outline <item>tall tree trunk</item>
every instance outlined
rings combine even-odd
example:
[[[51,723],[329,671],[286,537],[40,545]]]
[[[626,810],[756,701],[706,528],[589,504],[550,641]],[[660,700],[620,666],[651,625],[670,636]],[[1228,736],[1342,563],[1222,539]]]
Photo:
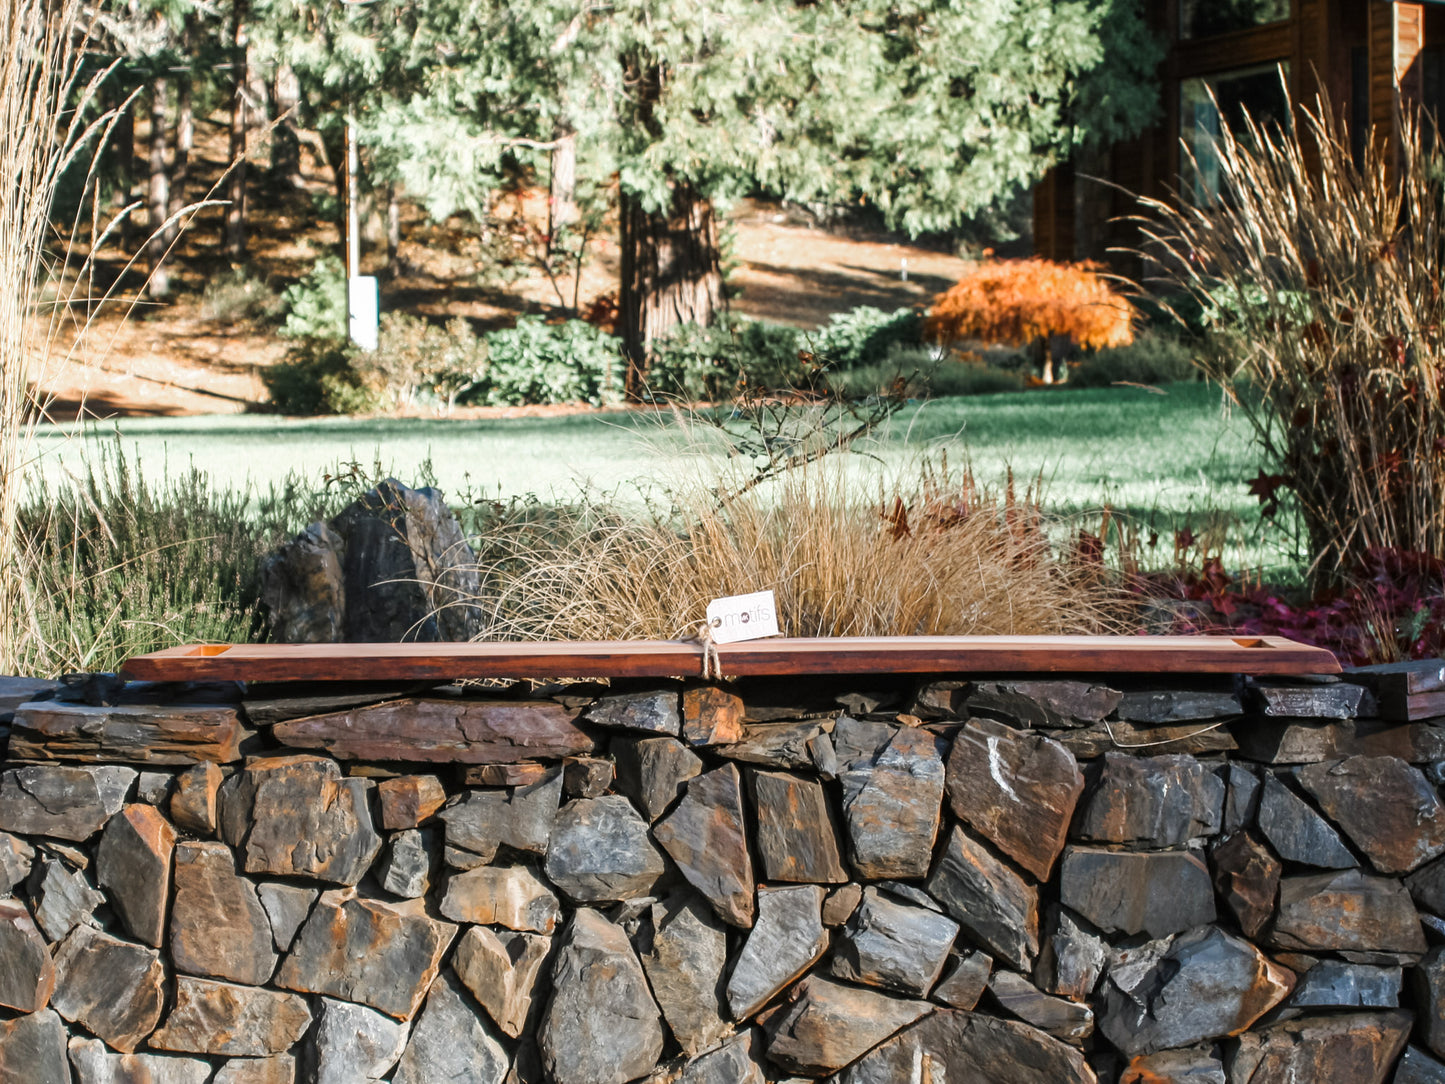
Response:
[[[300,82],[290,65],[280,64],[277,68],[272,81],[271,97],[275,114],[272,137],[270,171],[272,184],[287,190],[298,190],[304,185],[301,172],[300,145],[296,122],[296,113],[300,98]]]
[[[389,276],[395,278],[400,272],[398,261],[398,255],[401,236],[401,212],[398,186],[391,184],[387,188],[386,227],[386,264]]]
[[[169,190],[170,179],[167,173],[167,111],[168,81],[163,77],[154,79],[151,90],[148,203],[148,224],[150,236],[148,241],[149,291],[151,298],[163,299],[169,294],[169,274],[164,262],[168,247],[167,231],[164,227],[170,207]]]
[[[245,207],[246,185],[247,109],[248,80],[246,30],[247,0],[233,0],[230,34],[232,74],[232,91],[229,152],[231,169],[226,186],[227,205],[224,223],[223,256],[234,265],[238,265],[244,260],[246,244],[246,222]]]
[[[116,188],[112,198],[115,211],[119,213],[131,205],[134,180],[134,156],[135,130],[133,106],[126,106],[117,116],[112,138],[117,161]],[[118,239],[124,253],[130,254],[132,239],[132,223],[130,214],[126,214],[119,224]]]
[[[578,213],[575,201],[576,159],[576,133],[564,129],[559,131],[555,137],[555,146],[550,155],[547,255],[551,256],[555,247],[558,233],[578,219]]]
[[[191,73],[186,72],[178,82],[173,162],[171,173],[169,215],[175,215],[185,204],[185,195],[189,176],[190,156],[194,143],[194,121]],[[183,42],[187,47],[193,38],[188,25]],[[178,227],[174,225],[169,230],[168,245],[174,238]]]
[[[665,212],[647,212],[635,196],[623,191],[620,204],[621,277],[619,307],[619,327],[628,364],[625,389],[630,400],[641,398],[651,342],[678,325],[691,322],[705,327],[726,310],[713,205],[689,186],[680,184],[673,187],[671,206]]]

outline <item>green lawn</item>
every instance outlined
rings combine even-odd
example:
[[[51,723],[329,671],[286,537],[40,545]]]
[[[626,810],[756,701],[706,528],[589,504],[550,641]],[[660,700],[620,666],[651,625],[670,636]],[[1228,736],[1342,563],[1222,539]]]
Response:
[[[461,494],[570,496],[581,486],[626,493],[649,484],[678,453],[666,449],[673,427],[666,415],[613,413],[546,418],[475,421],[432,419],[282,419],[259,415],[171,419],[133,419],[94,428],[58,427],[40,434],[45,474],[53,480],[78,469],[85,457],[118,435],[124,450],[150,476],[195,465],[210,473],[217,485],[271,484],[295,474],[313,483],[350,460],[369,470],[375,462],[404,481],[415,481],[428,459],[438,482],[451,498]],[[1195,384],[1172,386],[1162,395],[1134,388],[1040,390],[1026,393],[936,400],[910,407],[896,416],[875,447],[883,460],[899,462],[922,449],[948,447],[955,458],[965,449],[982,480],[1000,479],[1009,465],[1020,479],[1044,474],[1048,503],[1063,512],[1109,505],[1166,526],[1188,522],[1200,534],[1208,518],[1234,518],[1230,563],[1278,565],[1281,559],[1257,537],[1257,516],[1245,483],[1260,468],[1242,418],[1227,416],[1218,390]]]

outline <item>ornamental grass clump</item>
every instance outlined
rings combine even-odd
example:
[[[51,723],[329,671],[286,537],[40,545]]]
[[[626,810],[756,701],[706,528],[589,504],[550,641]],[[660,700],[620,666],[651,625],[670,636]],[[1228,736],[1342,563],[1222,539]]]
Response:
[[[1370,564],[1370,554],[1392,550],[1445,556],[1445,314],[1445,217],[1442,156],[1413,119],[1403,118],[1398,141],[1372,137],[1359,164],[1354,161],[1349,134],[1328,107],[1299,108],[1291,129],[1246,118],[1236,131],[1223,130],[1214,149],[1219,196],[1206,205],[1146,200],[1144,254],[1161,266],[1166,280],[1202,306],[1209,322],[1201,362],[1250,423],[1268,464],[1250,486],[1268,514],[1290,510],[1300,515],[1316,584],[1340,583]]]

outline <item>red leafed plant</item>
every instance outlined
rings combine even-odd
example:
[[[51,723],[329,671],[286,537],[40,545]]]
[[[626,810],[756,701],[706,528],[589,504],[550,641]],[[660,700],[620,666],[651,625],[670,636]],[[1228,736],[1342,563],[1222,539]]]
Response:
[[[1099,265],[1090,262],[1064,263],[1034,258],[981,262],[962,277],[952,288],[935,298],[924,335],[947,346],[964,339],[1021,347],[1034,346],[1040,354],[1045,382],[1053,382],[1053,369],[1049,343],[1052,337],[1066,337],[1081,347],[1093,349],[1124,345],[1133,341],[1135,312],[1128,300],[1114,291]]]

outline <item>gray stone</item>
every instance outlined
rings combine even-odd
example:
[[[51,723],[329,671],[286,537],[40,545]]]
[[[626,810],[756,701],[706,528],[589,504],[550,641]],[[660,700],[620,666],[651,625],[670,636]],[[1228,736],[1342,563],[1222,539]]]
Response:
[[[341,561],[344,545],[343,540],[322,521],[310,525],[277,552],[266,559],[263,565],[263,599],[270,615],[272,639],[281,643],[313,643],[341,641],[345,639],[345,590]]]
[[[579,799],[568,803],[558,815],[545,860],[546,877],[572,899],[579,902],[621,900],[647,895],[666,869],[665,858],[649,837],[647,826],[624,796],[611,795],[596,799]]]
[[[1412,974],[1412,986],[1419,1012],[1417,1023],[1419,1034],[1431,1051],[1439,1056],[1445,1057],[1445,948],[1436,947],[1426,954]]]
[[[150,1038],[151,1047],[190,1053],[266,1057],[286,1052],[309,1028],[312,1018],[304,998],[293,994],[178,975],[176,982],[176,1002],[163,1027]]]
[[[1211,853],[1216,891],[1231,909],[1246,936],[1255,940],[1273,915],[1282,868],[1281,863],[1247,830],[1231,837],[1216,846]]]
[[[35,906],[35,921],[51,942],[62,942],[79,923],[95,924],[92,915],[95,909],[106,902],[104,894],[91,887],[84,874],[72,868],[59,858],[43,857],[39,863],[35,886],[31,893]]]
[[[347,885],[355,885],[367,871],[380,848],[381,840],[373,828],[368,807],[369,780],[343,777],[335,760],[304,755],[254,760],[221,788],[223,836],[231,846],[244,850],[245,872],[305,876]]]
[[[673,812],[655,824],[652,837],[665,849],[689,883],[705,897],[724,921],[746,929],[754,922],[754,873],[748,845],[740,778],[736,766],[728,765],[690,780],[684,797]]]
[[[1395,757],[1351,756],[1337,763],[1312,765],[1300,770],[1300,782],[1381,873],[1405,873],[1445,852],[1445,810],[1434,788],[1419,769]]]
[[[456,975],[486,1011],[500,1030],[514,1039],[520,1036],[530,1013],[539,975],[551,948],[551,937],[505,930],[494,931],[484,926],[470,926],[464,933],[458,944],[453,963]]]
[[[838,777],[842,785],[844,818],[849,837],[851,863],[861,878],[920,878],[926,875],[939,825],[945,781],[943,753],[946,744],[930,731],[855,720],[845,715],[838,720],[833,735]]]
[[[219,790],[224,778],[220,768],[212,762],[201,762],[177,776],[175,791],[170,800],[171,817],[180,829],[206,836],[215,835],[218,826],[219,806]]]
[[[53,1011],[46,1009],[7,1020],[0,1020],[0,1080],[22,1082],[26,1084],[71,1084],[72,1078],[67,1057],[67,1032],[59,1016]]]
[[[304,922],[320,893],[318,889],[280,883],[271,882],[259,884],[255,889],[270,922],[274,944],[277,950],[283,952],[290,948],[296,933]]]
[[[1179,754],[1138,758],[1110,752],[1104,756],[1103,771],[1080,820],[1077,836],[1085,840],[1158,848],[1181,845],[1198,838],[1216,835],[1222,826],[1225,785],[1218,775],[1193,757]]]
[[[973,938],[994,956],[1021,970],[1029,970],[1038,951],[1038,891],[967,835],[961,826],[954,826],[926,884],[927,891],[944,906],[947,913]]]
[[[433,984],[420,1018],[412,1032],[393,1080],[395,1084],[436,1084],[443,1081],[459,1084],[503,1084],[510,1064],[507,1052],[481,1017],[475,1012],[451,977],[443,973]]]
[[[935,987],[931,996],[934,1000],[957,1009],[972,1010],[977,1004],[988,983],[994,960],[980,950],[967,950],[961,954],[953,954],[940,981]]]
[[[1394,756],[1414,764],[1425,765],[1445,760],[1445,728],[1430,722],[1394,724],[1378,720],[1362,720],[1355,722],[1355,738],[1344,751],[1349,755]]]
[[[745,727],[740,741],[714,747],[713,752],[729,759],[779,769],[810,769],[815,767],[816,760],[813,743],[821,737],[825,738],[833,726],[833,720],[810,719],[775,723],[753,724]]]
[[[723,973],[727,963],[727,935],[705,900],[692,894],[672,898],[651,908],[651,944],[640,956],[654,995],[670,1030],[686,1056],[692,1057],[718,1042],[730,1030],[724,1004]]]
[[[768,1037],[767,1057],[785,1070],[814,1077],[838,1071],[899,1030],[933,1011],[934,1007],[926,1002],[896,998],[873,990],[841,984],[814,973],[798,984],[787,1002],[770,1012],[763,1021]]]
[[[1289,861],[1323,868],[1340,869],[1356,866],[1358,862],[1328,822],[1306,802],[1291,791],[1272,774],[1266,772],[1259,805],[1258,820],[1260,831],[1281,857]]]
[[[836,822],[821,783],[788,773],[752,771],[750,776],[753,804],[758,823],[754,841],[767,881],[841,883],[848,880],[840,859]]]
[[[264,1058],[230,1058],[217,1071],[210,1084],[296,1084],[296,1061],[290,1054],[279,1054]]]
[[[870,887],[864,890],[862,903],[854,913],[832,960],[832,973],[838,977],[917,997],[927,997],[939,978],[959,929],[958,924],[935,911],[899,904],[880,894],[876,888]]]
[[[1027,1025],[1015,1021],[963,1011],[939,1010],[886,1041],[833,1078],[836,1084],[964,1084],[1095,1084],[1095,1076],[1078,1050]]]
[[[1243,709],[1239,697],[1231,691],[1180,688],[1172,689],[1133,690],[1124,692],[1114,713],[1119,720],[1155,726],[1216,719],[1239,715]]]
[[[816,885],[797,886],[760,889],[758,893],[758,918],[735,964],[727,985],[727,998],[733,1017],[740,1020],[750,1017],[821,958],[828,950],[829,936],[820,918],[825,889]]]
[[[1119,690],[1078,681],[1055,679],[999,682],[976,682],[969,687],[965,703],[969,711],[1003,716],[1026,727],[1051,729],[1084,726],[1103,721],[1118,707],[1124,695]]]
[[[136,785],[136,799],[153,806],[161,806],[169,798],[175,777],[168,772],[140,772]]]
[[[1259,775],[1253,770],[1237,763],[1224,765],[1220,772],[1227,786],[1222,829],[1224,834],[1231,835],[1254,824],[1260,804],[1261,782]]]
[[[10,756],[32,760],[124,761],[164,765],[182,765],[205,761],[224,763],[239,760],[241,742],[252,733],[243,726],[237,709],[229,704],[130,704],[105,706],[49,701],[26,704],[16,711],[10,740]]]
[[[684,1068],[678,1084],[768,1084],[760,1063],[761,1057],[757,1034],[752,1030],[734,1037],[716,1049],[691,1059]]]
[[[1016,972],[996,970],[988,981],[989,989],[1002,1008],[1045,1034],[1078,1045],[1094,1032],[1094,1014],[1088,1006],[1074,1001],[1046,994]]]
[[[251,985],[262,985],[270,979],[279,958],[273,948],[273,928],[254,885],[236,873],[233,854],[225,845],[217,842],[183,842],[176,848],[175,865],[176,892],[171,924],[170,953],[172,963],[181,972]]]
[[[1157,754],[1184,754],[1198,756],[1233,752],[1239,746],[1229,727],[1218,724],[1185,723],[1174,726],[1138,724],[1115,720],[1073,730],[1049,731],[1049,735],[1067,748],[1079,760],[1092,760],[1111,752],[1145,749]]]
[[[314,1038],[315,1060],[315,1084],[360,1084],[381,1079],[397,1063],[407,1043],[408,1025],[374,1010],[351,1002],[322,997],[319,1003],[319,1021]]]
[[[502,925],[513,930],[551,934],[561,916],[558,899],[529,867],[513,867],[482,867],[450,877],[440,908],[442,915],[460,922]]]
[[[433,775],[410,775],[383,780],[378,785],[377,791],[383,829],[392,831],[416,828],[430,819],[446,802],[446,792],[439,779]],[[541,770],[537,782],[546,774],[546,769],[538,765]]]
[[[1214,1055],[1212,1044],[1198,1047],[1162,1051],[1132,1058],[1120,1079],[1120,1084],[1228,1084],[1224,1064]]]
[[[446,843],[473,852],[489,864],[502,844],[519,851],[544,855],[555,823],[562,794],[563,779],[561,770],[553,769],[542,781],[505,790],[498,789],[471,791],[456,800],[440,813],[440,817],[446,824]]]
[[[610,747],[615,762],[617,789],[632,799],[651,823],[661,816],[683,792],[685,782],[703,772],[702,760],[681,742],[672,738],[661,737],[645,739],[615,739]]]
[[[1399,1061],[1392,1084],[1445,1084],[1445,1063],[1436,1060],[1414,1045],[1409,1045]]]
[[[1062,745],[1042,735],[1023,733],[990,720],[972,719],[958,733],[948,759],[947,782],[950,803],[957,816],[1039,879],[1047,880],[1062,849],[1084,781],[1073,755]]]
[[[939,913],[943,913],[943,907],[925,891],[916,885],[899,881],[888,880],[876,882],[875,886],[881,891],[889,895]]]
[[[1288,950],[1373,952],[1421,954],[1426,947],[1419,920],[1404,885],[1395,880],[1368,876],[1355,869],[1307,876],[1286,876],[1280,880],[1278,912],[1270,939],[1271,945]]]
[[[825,901],[822,910],[822,920],[824,925],[830,928],[840,927],[846,923],[856,909],[862,898],[862,886],[856,883],[849,883],[832,890]]]
[[[549,1078],[559,1084],[623,1084],[649,1073],[662,1053],[664,1038],[658,1011],[644,975],[624,932],[593,910],[583,907],[575,911],[553,969],[553,994],[542,1021],[538,1042]]]
[[[587,756],[565,758],[563,765],[563,786],[565,795],[569,798],[595,798],[607,793],[611,789],[615,776],[615,767],[612,761],[606,758]]]
[[[435,857],[435,844],[430,842],[431,833],[416,829],[395,833],[390,840],[378,869],[380,884],[385,891],[404,898],[417,898],[425,895],[429,888],[431,872],[437,864]]]
[[[90,838],[120,809],[137,774],[133,769],[109,765],[90,767],[46,764],[25,766],[0,772],[0,830],[29,835],[49,836],[78,842]]]
[[[1254,718],[1234,729],[1241,754],[1249,759],[1276,765],[1309,764],[1347,754],[1355,739],[1355,726],[1351,721],[1323,722],[1304,720]]]
[[[1438,859],[1421,867],[1405,878],[1405,883],[1412,897],[1418,906],[1439,915],[1445,915],[1445,859]]]
[[[131,1053],[154,1028],[162,1011],[164,972],[157,950],[125,942],[80,924],[58,948],[55,955],[55,991],[50,1004],[70,1023],[77,1023],[120,1052]]]
[[[678,736],[681,726],[679,696],[676,690],[655,690],[601,697],[588,708],[584,716],[585,721],[603,727]]]
[[[1052,994],[1084,1002],[1091,996],[1106,965],[1109,947],[1102,938],[1085,929],[1067,909],[1054,904],[1049,911],[1039,957],[1034,970],[1034,982],[1042,989]]]
[[[22,903],[12,899],[0,900],[0,1005],[30,1014],[43,1009],[50,1000],[56,984],[56,973],[45,941]]]
[[[360,1002],[404,1020],[415,1013],[439,969],[443,957],[456,932],[456,926],[429,918],[418,902],[393,905],[380,900],[352,898],[349,890],[324,892],[273,982],[279,987]]]
[[[1248,687],[1246,699],[1251,709],[1268,717],[1335,719],[1353,719],[1359,713],[1366,690],[1363,686],[1345,683],[1295,685],[1256,681]]]
[[[103,1042],[78,1036],[70,1039],[68,1053],[77,1084],[205,1084],[211,1078],[212,1066],[206,1061],[196,1058],[149,1054],[122,1054],[109,1051]]]
[[[1138,960],[1111,968],[1099,1024],[1104,1035],[1126,1055],[1133,1056],[1242,1032],[1291,993],[1294,974],[1263,956],[1254,946],[1213,926],[1190,931],[1159,947],[1159,954],[1145,953]]]
[[[134,804],[125,807],[108,822],[99,844],[96,865],[98,883],[105,889],[127,930],[140,941],[159,948],[162,942],[170,883],[170,867],[176,836],[175,830],[152,805]]]
[[[8,833],[0,832],[0,895],[4,894],[29,876],[35,854],[34,848],[22,839]]]
[[[1410,1033],[1411,1015],[1399,1009],[1393,1012],[1334,1015],[1300,1018],[1241,1035],[1229,1065],[1231,1084],[1274,1084],[1278,1082],[1347,1081],[1351,1084],[1384,1084]]]
[[[1207,866],[1199,853],[1184,851],[1153,853],[1119,852],[1070,846],[1064,853],[1061,870],[1060,901],[1106,933],[1143,934],[1158,938],[1216,920],[1213,888]]]
[[[1320,961],[1303,974],[1288,1002],[1291,1007],[1376,1008],[1397,1008],[1402,984],[1402,969],[1398,967],[1381,967],[1326,959]]]

